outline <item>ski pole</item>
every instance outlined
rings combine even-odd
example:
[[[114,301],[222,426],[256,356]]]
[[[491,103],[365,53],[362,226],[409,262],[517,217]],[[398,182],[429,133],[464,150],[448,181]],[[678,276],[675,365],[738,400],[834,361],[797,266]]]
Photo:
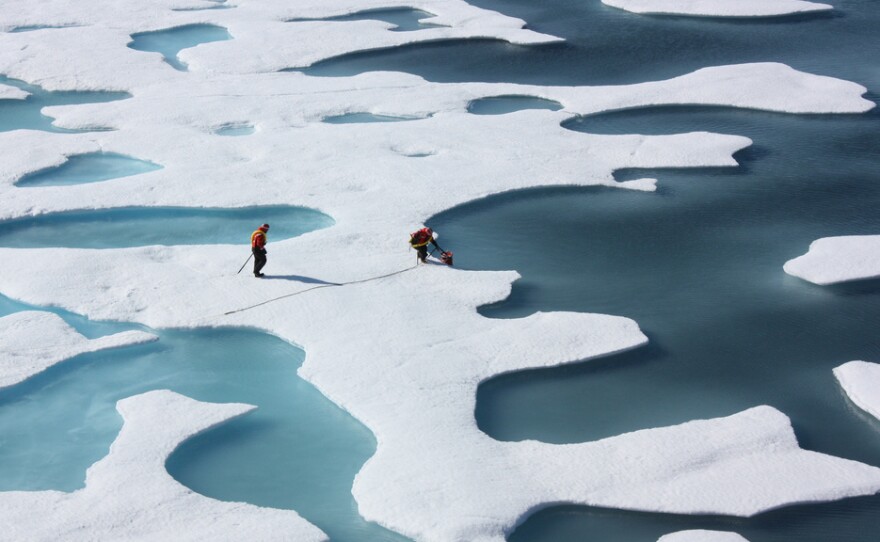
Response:
[[[253,255],[253,253],[251,253],[246,260],[237,273],[238,275],[241,272],[250,260]]]

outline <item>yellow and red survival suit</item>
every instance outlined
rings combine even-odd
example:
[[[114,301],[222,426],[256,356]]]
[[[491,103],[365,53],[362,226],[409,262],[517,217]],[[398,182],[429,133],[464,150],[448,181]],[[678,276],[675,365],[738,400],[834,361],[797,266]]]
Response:
[[[267,252],[265,248],[267,241],[267,233],[269,229],[269,224],[263,224],[251,234],[251,242],[252,252],[254,256],[254,275],[257,277],[262,277],[265,275],[260,271],[267,264]]]

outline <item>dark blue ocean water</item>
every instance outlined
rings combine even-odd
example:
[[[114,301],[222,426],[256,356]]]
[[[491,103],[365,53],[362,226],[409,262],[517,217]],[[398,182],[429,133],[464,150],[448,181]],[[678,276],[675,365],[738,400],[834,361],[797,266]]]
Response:
[[[880,114],[794,116],[724,108],[662,107],[572,119],[565,127],[591,133],[673,133],[706,130],[749,136],[756,143],[736,156],[742,166],[732,169],[621,171],[617,179],[657,176],[660,188],[654,195],[607,189],[546,189],[501,196],[447,212],[430,221],[456,255],[456,265],[473,269],[516,269],[523,275],[507,301],[481,309],[487,317],[519,317],[538,310],[573,310],[625,315],[638,321],[652,342],[636,351],[570,367],[506,375],[481,385],[476,414],[480,428],[500,440],[588,441],[628,431],[729,414],[759,404],[770,404],[790,416],[802,447],[880,466],[880,424],[854,407],[839,390],[830,370],[851,359],[880,360],[880,281],[865,281],[823,289],[782,273],[782,266],[821,236],[880,233]],[[704,66],[755,61],[782,61],[802,70],[845,78],[867,86],[872,100],[880,87],[880,64],[877,60],[880,12],[873,2],[840,2],[836,14],[754,21],[635,16],[583,1],[541,3],[479,1],[527,19],[530,27],[569,38],[565,45],[532,49],[497,71],[470,58],[455,71],[422,69],[423,76],[440,80],[511,80],[536,83],[618,83],[664,78]],[[747,519],[670,516],[573,507],[551,508],[527,520],[510,539],[516,541],[651,541],[668,532],[699,527],[739,532],[753,542],[873,541],[880,523],[880,496],[826,504],[792,507]],[[451,43],[419,51],[433,56],[463,46]],[[397,50],[370,62],[404,61],[409,57]],[[507,47],[489,42],[482,47],[498,54]],[[349,69],[365,61],[349,57]]]

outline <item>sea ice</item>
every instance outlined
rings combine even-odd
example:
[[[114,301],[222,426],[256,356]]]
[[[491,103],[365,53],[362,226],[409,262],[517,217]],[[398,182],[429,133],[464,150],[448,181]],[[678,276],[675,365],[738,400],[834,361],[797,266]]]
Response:
[[[0,389],[17,384],[65,360],[84,353],[139,344],[156,340],[156,336],[149,333],[138,331],[128,331],[90,340],[78,333],[58,316],[52,313],[40,311],[24,311],[0,318]]]
[[[681,15],[715,17],[769,17],[832,10],[833,6],[826,4],[797,0],[601,0],[604,4],[635,13],[642,14]]]
[[[336,225],[288,240],[270,241],[269,281],[235,273],[248,253],[246,230],[241,245],[150,247],[119,249],[0,249],[0,292],[36,304],[61,306],[94,318],[134,321],[157,327],[243,326],[261,329],[303,346],[308,355],[299,373],[375,433],[378,450],[355,479],[353,491],[363,516],[423,541],[500,540],[528,515],[543,507],[566,502],[651,511],[748,515],[787,504],[873,493],[880,489],[880,469],[799,449],[787,417],[766,406],[729,417],[637,432],[579,445],[494,441],[478,429],[473,414],[477,385],[497,374],[580,361],[640,346],[647,340],[634,321],[619,317],[576,313],[538,313],[522,319],[500,320],[480,317],[476,307],[506,298],[517,275],[511,272],[468,272],[437,265],[416,266],[405,235],[437,213],[467,202],[516,189],[561,185],[654,188],[650,178],[618,184],[612,174],[622,168],[736,166],[733,154],[752,143],[742,136],[700,132],[662,136],[583,134],[559,126],[569,117],[617,109],[673,104],[706,104],[798,113],[858,113],[874,107],[860,85],[768,63],[706,68],[672,79],[625,86],[555,87],[503,84],[437,84],[403,73],[367,73],[355,77],[323,78],[274,70],[308,64],[340,54],[439,39],[486,37],[524,44],[558,40],[523,29],[523,22],[453,0],[339,0],[238,2],[236,9],[182,12],[171,9],[204,4],[181,0],[93,2],[88,10],[66,0],[18,1],[0,5],[0,17],[15,26],[72,22],[90,26],[0,35],[0,72],[54,89],[122,89],[134,97],[116,102],[48,108],[59,127],[106,126],[116,131],[64,134],[24,130],[0,134],[0,220],[55,212],[137,206],[244,207],[270,204],[308,206],[331,215]],[[108,457],[90,469],[86,489],[73,493],[0,493],[0,513],[15,535],[46,538],[212,537],[217,534],[279,533],[300,540],[321,538],[292,513],[213,501],[184,490],[163,471],[164,458],[183,439],[246,410],[242,405],[204,405],[164,391],[121,402],[126,425]],[[60,187],[18,188],[13,183],[25,173],[63,163],[65,157],[96,152],[122,153],[163,165],[165,169],[116,181]],[[190,72],[173,71],[157,57],[129,50],[130,34],[197,23],[227,27],[233,39],[199,46],[180,53]],[[376,7],[415,7],[438,15],[425,21],[449,26],[395,34],[383,22],[282,22],[287,19],[329,17]],[[500,95],[529,96],[559,102],[564,108],[479,117],[466,112],[470,101]],[[322,119],[356,112],[420,119],[402,123],[327,124]],[[225,124],[257,127],[249,137],[217,138],[214,131]],[[167,511],[170,518],[158,532],[152,519]],[[352,284],[314,289],[315,281]],[[237,532],[225,520],[242,522]]]
[[[22,100],[27,98],[30,94],[26,91],[22,90],[17,87],[5,84],[0,83],[0,99],[11,99]]]
[[[834,375],[852,402],[876,418],[880,420],[880,364],[858,361],[851,361],[834,369]]]
[[[318,61],[359,51],[394,47],[414,43],[477,38],[502,40],[518,44],[558,43],[559,38],[524,29],[524,21],[470,5],[460,0],[421,0],[416,7],[437,15],[423,22],[441,26],[410,32],[389,32],[390,23],[375,20],[344,22],[322,21],[284,22],[289,19],[316,18],[353,13],[378,8],[413,7],[413,3],[405,0],[305,0],[293,3],[284,0],[248,1],[238,2],[235,9],[200,11],[174,11],[173,8],[202,6],[177,0],[140,1],[136,0],[93,0],[89,10],[65,0],[48,0],[36,3],[19,0],[0,4],[0,17],[9,27],[60,23],[80,25],[40,32],[38,39],[31,33],[0,33],[0,73],[39,84],[51,91],[62,88],[75,81],[78,89],[117,90],[122,85],[148,86],[152,81],[174,79],[183,82],[188,73],[169,74],[170,69],[160,55],[145,55],[128,49],[132,34],[203,24],[225,27],[234,39],[203,44],[180,52],[179,59],[192,71],[232,73],[273,72],[287,68],[306,67]],[[133,54],[120,63],[124,49]]]
[[[749,542],[744,538],[736,533],[704,530],[688,530],[669,534],[661,537],[657,542]]]
[[[844,236],[823,238],[811,243],[807,254],[790,260],[784,264],[784,271],[789,274],[820,285],[825,285],[849,281],[875,278],[880,277],[880,235],[864,235],[862,236]]]
[[[4,527],[3,537],[12,540],[67,540],[71,541],[104,540],[288,540],[315,542],[328,540],[324,534],[292,511],[263,508],[243,503],[217,501],[195,493],[176,482],[165,470],[165,462],[174,449],[185,439],[252,410],[251,405],[203,403],[163,389],[118,401],[117,408],[125,423],[105,458],[91,466],[87,472],[85,488],[71,493],[55,491],[26,492],[22,491],[0,492],[0,522]]]

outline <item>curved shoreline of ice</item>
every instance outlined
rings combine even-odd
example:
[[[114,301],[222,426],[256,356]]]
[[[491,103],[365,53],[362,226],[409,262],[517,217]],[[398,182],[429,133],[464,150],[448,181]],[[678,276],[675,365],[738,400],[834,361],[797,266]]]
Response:
[[[843,236],[822,238],[812,242],[807,253],[785,263],[783,268],[786,273],[819,285],[827,285],[844,282],[879,278],[880,274],[880,235],[866,235],[862,236]]]
[[[602,0],[603,4],[637,14],[693,16],[702,17],[727,17],[746,18],[775,17],[789,15],[829,11],[834,9],[832,5],[800,0]]]
[[[107,126],[117,131],[82,134],[35,132],[0,133],[0,220],[66,210],[140,206],[239,207],[283,203],[319,209],[337,220],[333,227],[269,245],[268,281],[234,274],[248,253],[246,231],[239,246],[144,247],[133,249],[0,249],[0,292],[35,304],[60,306],[93,318],[134,321],[155,327],[244,326],[262,329],[303,347],[308,354],[299,374],[368,427],[377,438],[377,451],[358,474],[353,490],[363,516],[424,541],[499,540],[533,511],[562,501],[658,512],[748,514],[793,503],[831,499],[880,491],[880,469],[799,449],[787,417],[766,406],[727,417],[626,434],[595,442],[566,445],[495,441],[478,430],[473,415],[478,383],[505,372],[577,362],[636,347],[647,340],[634,321],[614,316],[573,313],[540,313],[511,321],[480,317],[476,307],[508,297],[514,272],[471,272],[432,265],[415,267],[405,236],[430,217],[451,207],[510,190],[561,185],[653,189],[651,179],[617,184],[612,172],[626,168],[736,166],[733,154],[752,143],[745,137],[701,132],[663,136],[581,134],[559,126],[573,114],[670,104],[720,105],[797,113],[860,113],[873,107],[863,86],[770,63],[707,68],[669,80],[622,86],[558,87],[500,84],[436,84],[408,74],[375,72],[347,78],[319,78],[272,71],[349,52],[451,36],[497,38],[516,43],[543,43],[557,39],[522,29],[522,21],[472,7],[457,0],[381,1],[238,2],[237,9],[177,13],[171,8],[204,5],[186,0],[98,2],[88,12],[61,0],[0,6],[0,15],[12,25],[75,22],[89,26],[0,35],[0,72],[52,89],[124,89],[133,97],[116,102],[47,108],[60,127]],[[63,513],[51,524],[27,525],[52,514],[52,508],[146,517],[168,505],[178,515],[233,506],[245,522],[281,521],[294,513],[212,501],[181,489],[157,463],[173,442],[247,409],[243,405],[208,406],[165,392],[130,399],[124,415],[137,422],[144,406],[183,418],[173,435],[158,439],[125,426],[110,461],[96,464],[82,493],[0,493],[1,510],[24,509],[14,525],[17,533],[40,528],[47,538],[64,538]],[[93,185],[20,189],[12,183],[25,172],[61,161],[66,156],[101,150],[136,155],[166,167],[150,175]],[[127,49],[130,33],[198,23],[226,26],[235,39],[197,46],[180,53],[191,70],[183,75],[164,65],[159,55]],[[384,23],[283,22],[284,18],[341,14],[381,5],[420,8],[451,28],[393,34]],[[530,95],[561,102],[563,111],[525,111],[489,117],[466,113],[472,99],[504,94]],[[408,123],[331,125],[321,119],[350,112],[425,117]],[[133,487],[121,480],[145,473],[157,487],[154,502],[131,502]],[[217,125],[254,125],[255,133],[241,138],[217,137]],[[96,523],[117,538],[137,536],[139,527]],[[310,291],[316,282],[360,281],[399,272],[386,278]],[[198,524],[186,532],[201,538],[215,526]],[[135,447],[153,450],[143,458]]]
[[[159,390],[120,400],[116,406],[125,421],[107,456],[90,467],[86,474],[85,488],[71,493],[56,491],[27,492],[23,491],[0,492],[0,524],[4,525],[4,537],[16,540],[186,540],[294,540],[306,542],[324,542],[328,537],[293,511],[265,508],[243,503],[217,501],[195,493],[175,481],[165,470],[165,462],[172,452],[186,439],[256,408],[245,404],[217,404],[200,402],[167,390]]]
[[[613,170],[624,168],[735,166],[732,154],[752,143],[746,137],[701,133],[656,136],[607,136],[570,132],[559,125],[573,114],[586,115],[610,110],[680,104],[717,105],[793,113],[859,113],[875,105],[862,97],[865,87],[837,79],[803,73],[781,64],[764,63],[706,68],[668,80],[613,87],[547,87],[505,84],[437,84],[407,74],[377,72],[350,78],[313,78],[298,74],[266,74],[253,76],[196,78],[188,84],[194,96],[179,96],[176,84],[152,84],[136,91],[140,97],[108,103],[50,107],[45,110],[63,128],[104,125],[118,130],[96,134],[56,134],[32,131],[0,134],[0,143],[14,140],[22,152],[4,154],[5,167],[0,178],[0,220],[89,207],[93,209],[128,206],[191,206],[196,201],[200,207],[251,206],[270,203],[306,206],[339,218],[358,214],[360,220],[374,220],[355,206],[367,187],[395,192],[397,219],[403,229],[422,222],[435,213],[503,190],[552,185],[621,185],[612,178]],[[98,186],[46,187],[17,190],[11,185],[28,172],[61,164],[70,155],[114,151],[164,165],[147,176],[127,177],[125,186],[111,181]],[[506,115],[482,116],[466,113],[471,100],[501,94],[530,95],[563,103],[562,111],[530,110]],[[320,122],[323,118],[353,112],[425,118],[405,123],[333,125]],[[438,193],[435,202],[399,193],[411,187],[444,185],[457,183],[462,189]],[[246,138],[224,138],[213,135],[216,126],[238,122],[260,127]],[[413,141],[431,156],[417,168],[409,156],[397,150]],[[260,178],[263,194],[245,191],[232,201],[227,194],[238,191],[243,178]],[[297,149],[296,159],[283,166],[266,164],[262,157],[286,155],[291,147]],[[489,134],[495,141],[488,156],[478,159],[464,146],[483,147]],[[335,160],[331,171],[316,170],[314,165],[330,159],[326,150],[333,148],[346,160]],[[179,179],[203,177],[206,166],[212,170],[211,183],[192,184],[184,190]],[[461,182],[462,171],[470,179],[488,177],[491,187],[484,186],[487,181]],[[519,137],[528,128],[539,146]],[[289,179],[297,179],[298,193],[288,190]],[[193,120],[191,109],[197,102],[200,116]],[[158,112],[152,105],[159,100],[167,107]],[[217,94],[216,87],[226,88],[229,95]],[[632,188],[651,189],[651,185],[628,185]],[[413,185],[406,177],[421,176]],[[190,145],[174,143],[184,137]],[[364,172],[364,163],[375,164]],[[383,171],[395,171],[393,179]]]
[[[702,530],[688,530],[668,534],[661,537],[657,542],[748,542],[747,539],[736,533],[729,532]]]
[[[155,335],[140,331],[128,331],[90,340],[80,334],[55,314],[41,311],[26,311],[13,314],[0,318],[0,390],[13,386],[59,363],[81,354],[151,342],[158,339]]]
[[[852,361],[835,368],[833,372],[841,387],[853,403],[880,421],[880,364],[861,361]]]
[[[522,20],[470,5],[462,0],[337,0],[333,2],[306,0],[294,4],[277,0],[260,2],[238,1],[235,9],[188,11],[174,11],[173,8],[196,7],[200,5],[178,0],[159,0],[151,2],[95,0],[88,11],[65,0],[49,0],[39,3],[16,2],[14,6],[0,6],[0,18],[8,28],[43,25],[61,22],[68,26],[26,33],[0,33],[0,73],[19,79],[40,83],[46,90],[123,90],[131,86],[142,87],[160,79],[186,80],[187,73],[172,74],[160,54],[128,50],[132,34],[199,24],[209,24],[225,28],[233,36],[232,40],[206,43],[181,51],[178,57],[191,72],[239,74],[246,73],[269,73],[288,68],[306,67],[319,61],[361,51],[383,49],[418,43],[471,39],[495,39],[521,45],[530,45],[560,42],[560,38],[527,30]],[[391,32],[392,24],[378,20],[285,22],[289,19],[343,15],[373,9],[411,7],[437,15],[424,22],[441,25],[410,32]],[[128,57],[125,63],[116,62],[121,54]],[[19,54],[22,47],[27,49],[27,55]]]

